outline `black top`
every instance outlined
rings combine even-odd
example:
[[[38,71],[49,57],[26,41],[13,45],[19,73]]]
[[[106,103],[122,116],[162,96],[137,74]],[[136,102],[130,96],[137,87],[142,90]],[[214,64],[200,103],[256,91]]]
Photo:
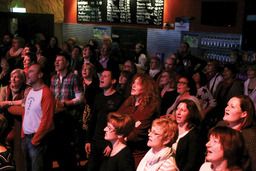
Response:
[[[184,137],[180,138],[180,139],[177,146],[176,155],[175,159],[178,167],[180,171],[186,171],[199,170],[200,167],[203,163],[203,158],[205,150],[205,144],[204,146],[201,142],[200,144],[200,136],[197,129],[196,130],[195,128],[190,131]]]
[[[135,171],[135,165],[133,156],[129,148],[127,146],[124,148],[114,156],[108,158],[107,167],[106,171]]]
[[[162,96],[161,105],[161,116],[166,114],[167,109],[172,106],[175,101],[177,96],[179,95],[176,90],[172,90],[174,91],[166,91],[163,97]]]
[[[95,98],[94,105],[93,109],[91,113],[92,113],[91,121],[89,125],[87,134],[86,139],[87,142],[91,144],[92,140],[99,142],[104,142],[108,141],[104,139],[104,135],[105,135],[104,129],[107,125],[107,116],[110,112],[114,112],[117,111],[122,104],[124,100],[124,99],[120,93],[116,92],[115,93],[109,96],[106,96],[102,93],[97,94]]]

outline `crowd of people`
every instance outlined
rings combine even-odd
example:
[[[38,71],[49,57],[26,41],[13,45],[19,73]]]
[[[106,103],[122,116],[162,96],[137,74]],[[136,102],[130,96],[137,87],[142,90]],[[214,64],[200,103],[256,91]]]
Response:
[[[188,42],[181,43],[181,48],[164,62],[155,56],[151,57],[147,55],[145,46],[140,43],[134,45],[134,56],[120,64],[121,51],[118,52],[118,44],[113,44],[109,36],[104,36],[102,47],[98,47],[97,41],[89,40],[87,45],[78,45],[74,36],[62,43],[62,48],[58,48],[58,38],[52,37],[48,43],[41,41],[25,43],[23,38],[15,37],[8,33],[4,35],[3,45],[0,49],[0,85],[0,156],[6,158],[5,162],[0,160],[0,167],[8,165],[13,169],[24,171],[51,170],[53,161],[57,161],[61,170],[78,170],[78,160],[88,160],[85,170],[92,171],[190,171],[198,170],[207,171],[227,170],[232,171],[256,171],[256,130],[255,126],[256,86],[256,63],[251,63],[247,68],[248,79],[244,82],[236,79],[237,67],[233,64],[219,65],[218,61],[214,60],[205,61],[191,54]],[[7,109],[13,106],[21,106],[24,110],[22,117],[14,115]],[[21,160],[26,165],[14,162],[10,156],[5,154],[12,154],[15,160]],[[22,125],[15,124],[18,119]],[[15,151],[23,151],[22,155]]]

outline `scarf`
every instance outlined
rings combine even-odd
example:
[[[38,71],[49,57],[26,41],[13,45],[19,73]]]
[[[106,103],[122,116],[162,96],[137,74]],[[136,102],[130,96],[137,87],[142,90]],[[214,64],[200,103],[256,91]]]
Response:
[[[14,49],[13,46],[10,50],[10,56],[13,57],[19,56],[22,52],[23,50],[23,48],[19,48],[15,53],[13,50]]]
[[[9,84],[7,87],[7,101],[19,100],[24,98],[25,85],[23,85],[16,91],[13,90]],[[12,93],[13,91],[16,95],[15,98],[12,97]]]
[[[147,166],[147,171],[155,171],[159,170],[163,163],[171,157],[175,157],[173,151],[174,150],[170,147],[166,147],[162,149],[162,150],[155,154],[154,155],[152,147],[149,151],[148,151],[139,164],[138,168],[137,166],[137,171],[144,171],[146,166]]]
[[[153,79],[155,75],[161,71],[157,69],[153,70],[150,69],[149,72],[150,75]]]

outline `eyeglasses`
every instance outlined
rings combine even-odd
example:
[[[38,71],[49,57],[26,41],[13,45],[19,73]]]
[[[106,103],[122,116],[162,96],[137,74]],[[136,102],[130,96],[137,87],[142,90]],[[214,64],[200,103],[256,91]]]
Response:
[[[178,84],[180,83],[180,84],[184,85],[189,84],[181,81],[179,81]]]
[[[161,75],[160,78],[166,78],[168,76],[164,75]]]
[[[117,129],[112,129],[110,126],[106,126],[105,129],[107,131],[110,133],[117,131],[115,130]]]
[[[105,50],[110,50],[107,48],[103,48],[102,46],[102,50],[107,51]]]
[[[92,69],[88,68],[84,68],[84,69],[81,70],[83,71],[90,71]]]
[[[153,131],[150,129],[148,129],[148,134],[152,134],[151,133],[155,136],[164,136],[160,134],[159,134],[154,131]]]

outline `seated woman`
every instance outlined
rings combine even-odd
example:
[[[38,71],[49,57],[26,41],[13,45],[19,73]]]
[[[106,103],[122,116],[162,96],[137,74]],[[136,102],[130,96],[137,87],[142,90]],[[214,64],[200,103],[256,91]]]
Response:
[[[148,130],[151,126],[153,120],[158,116],[160,105],[160,101],[159,92],[155,85],[155,81],[147,74],[136,74],[133,78],[132,88],[131,91],[131,95],[122,105],[118,110],[119,113],[130,114],[136,122],[134,130],[128,135],[127,140],[127,144],[133,153],[135,161],[135,166],[137,167],[140,161],[144,156],[148,150],[147,144],[148,138],[147,133],[148,135]]]
[[[122,96],[126,99],[130,96],[131,92],[131,83],[133,75],[131,72],[127,71],[121,71],[119,78],[119,81],[117,86],[116,89],[121,95],[124,95]]]
[[[125,139],[133,130],[135,126],[135,122],[131,115],[125,114],[114,113],[110,113],[108,116],[108,120],[107,125],[104,130],[105,132],[105,136],[104,138],[112,143],[112,150],[110,154],[110,157],[108,158],[107,165],[104,169],[104,170],[109,171],[135,171],[135,167],[134,160],[133,156],[129,148],[127,147]]]
[[[158,77],[161,73],[162,69],[162,64],[160,58],[157,57],[153,57],[150,59],[149,70],[148,69],[145,73],[149,74],[152,78],[156,81]]]
[[[126,71],[130,71],[133,75],[137,73],[137,67],[134,62],[133,62],[129,60],[128,60],[124,63],[123,70]]]
[[[197,89],[197,93],[196,97],[197,97],[201,105],[202,113],[202,118],[206,118],[205,117],[209,111],[210,112],[217,104],[216,101],[213,97],[211,93],[205,86],[207,82],[207,79],[205,74],[201,71],[196,71],[193,75],[192,79],[193,78],[196,84]]]
[[[160,118],[153,121],[152,126],[148,133],[149,139],[147,143],[147,145],[151,148],[144,157],[141,161],[137,169],[137,171],[177,171],[179,170],[176,165],[175,158],[175,154],[172,148],[172,144],[177,140],[178,134],[178,128],[176,123],[168,119],[164,118]]]
[[[179,95],[176,99],[175,101],[170,108],[169,107],[166,113],[166,116],[171,116],[168,114],[175,114],[174,110],[178,103],[180,101],[184,99],[188,99],[194,101],[196,104],[200,112],[201,112],[201,106],[199,101],[195,96],[197,92],[196,84],[195,83],[193,79],[189,77],[181,77],[179,80],[178,84],[177,82],[177,92]]]
[[[30,53],[26,53],[23,61],[24,71],[27,75],[28,69],[32,64],[38,63],[37,62],[37,57],[35,53],[34,53],[28,52]]]
[[[180,171],[184,171],[199,170],[200,167],[203,162],[203,155],[205,151],[202,147],[201,139],[201,135],[199,133],[199,128],[201,120],[201,115],[196,104],[191,100],[190,100],[184,99],[186,100],[182,100],[177,104],[176,111],[176,121],[178,124],[178,136],[179,134],[177,141],[173,144],[173,148],[176,152],[176,157],[175,157],[177,165]]]
[[[215,120],[219,121],[223,118],[224,114],[224,110],[226,106],[226,105],[231,98],[236,95],[242,95],[243,93],[243,88],[241,84],[238,80],[236,80],[237,69],[235,65],[229,64],[228,64],[224,66],[223,74],[223,78],[224,80],[219,83],[216,89],[216,91],[214,97],[216,99],[217,103],[216,110],[214,111],[216,114],[216,118]]]
[[[12,48],[7,52],[5,57],[10,66],[10,71],[12,71],[17,68],[20,68],[22,64],[20,61],[22,61],[21,55],[22,53],[25,42],[25,40],[23,38],[19,37],[15,37],[12,41]]]
[[[247,75],[248,79],[244,82],[244,95],[245,95],[249,96],[252,100],[254,104],[255,110],[256,108],[256,64],[254,63],[252,63],[247,66]]]
[[[10,77],[10,84],[2,88],[0,94],[0,111],[7,119],[8,123],[8,127],[5,131],[4,135],[2,134],[6,139],[10,146],[13,151],[14,158],[16,159],[16,166],[20,168],[24,168],[24,162],[20,162],[22,161],[24,157],[21,148],[20,144],[21,140],[21,123],[22,117],[17,115],[13,115],[7,111],[7,108],[13,105],[21,105],[22,101],[25,97],[30,86],[26,86],[26,77],[25,72],[21,69],[16,69],[11,72]]]
[[[218,171],[216,170],[225,171],[242,171],[243,169],[242,163],[243,159],[244,145],[244,141],[242,136],[240,132],[227,127],[213,127],[209,132],[209,140],[207,144],[206,145],[207,149],[206,160],[207,162],[202,165],[199,171]]]
[[[255,121],[255,112],[254,105],[252,101],[248,96],[242,95],[238,95],[233,97],[229,100],[227,107],[225,109],[225,114],[223,118],[223,121],[221,121],[216,125],[219,126],[227,126],[233,129],[237,130],[241,132],[245,141],[246,154],[244,156],[245,163],[243,165],[244,170],[256,170],[256,142]]]
[[[179,95],[176,90],[176,85],[177,87],[176,81],[176,77],[174,72],[169,70],[164,70],[161,75],[160,82],[159,81],[159,86],[162,90],[161,91],[161,116],[166,114],[167,109],[172,106],[172,105],[176,99],[177,96]]]

